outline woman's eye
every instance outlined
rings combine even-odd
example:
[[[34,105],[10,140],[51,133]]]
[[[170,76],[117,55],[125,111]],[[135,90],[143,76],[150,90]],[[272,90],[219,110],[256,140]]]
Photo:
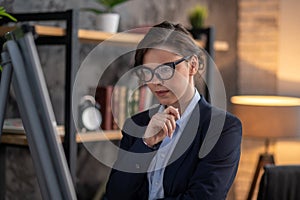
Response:
[[[173,70],[172,69],[172,68],[168,66],[162,66],[159,71],[162,73],[168,73]]]
[[[143,70],[143,72],[147,77],[147,75],[151,75],[153,73],[149,70],[145,70],[147,69]]]

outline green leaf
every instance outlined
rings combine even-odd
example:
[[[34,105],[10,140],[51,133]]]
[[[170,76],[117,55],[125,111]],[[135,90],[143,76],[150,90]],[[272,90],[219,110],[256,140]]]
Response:
[[[208,11],[206,7],[200,5],[196,5],[193,9],[190,10],[189,15],[189,20],[193,28],[202,28],[204,24],[204,20],[206,19],[208,15]]]
[[[83,8],[79,10],[85,11],[92,12],[96,14],[100,14],[105,12],[106,11],[94,8]]]
[[[94,0],[98,3],[104,7],[105,7],[105,12],[112,12],[113,8],[118,5],[127,1],[128,0]]]
[[[4,8],[5,7],[0,7],[0,19],[3,17],[1,16],[6,17],[15,22],[18,20],[12,16],[13,15],[8,14]]]

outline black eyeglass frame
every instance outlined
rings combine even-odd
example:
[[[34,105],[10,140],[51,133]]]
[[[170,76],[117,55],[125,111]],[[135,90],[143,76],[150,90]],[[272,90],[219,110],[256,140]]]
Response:
[[[146,83],[151,82],[155,74],[157,78],[162,81],[171,79],[174,75],[175,70],[176,66],[177,65],[184,61],[188,61],[192,56],[187,56],[178,60],[171,62],[164,63],[157,66],[156,68],[152,69],[148,67],[144,66],[137,67],[139,68],[135,70],[136,74],[142,82]],[[159,68],[163,66],[168,66],[173,69],[172,74],[169,78],[162,78],[159,73],[154,72]],[[142,77],[138,74],[138,70],[144,69],[142,68],[149,70],[151,73],[151,78],[148,80],[144,80],[140,78]]]

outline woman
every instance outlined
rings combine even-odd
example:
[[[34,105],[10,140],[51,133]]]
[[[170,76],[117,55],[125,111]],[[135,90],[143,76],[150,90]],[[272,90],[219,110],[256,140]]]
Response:
[[[203,67],[203,51],[196,45],[188,32],[179,24],[175,25],[168,22],[163,22],[150,29],[138,46],[135,57],[135,70],[141,82],[147,85],[161,105],[135,115],[127,120],[122,130],[123,137],[121,141],[118,158],[111,172],[107,185],[105,197],[110,200],[125,199],[131,200],[154,199],[213,199],[218,200],[225,199],[228,191],[232,184],[236,174],[240,157],[241,123],[236,117],[212,106],[201,96],[195,87],[195,77]]]

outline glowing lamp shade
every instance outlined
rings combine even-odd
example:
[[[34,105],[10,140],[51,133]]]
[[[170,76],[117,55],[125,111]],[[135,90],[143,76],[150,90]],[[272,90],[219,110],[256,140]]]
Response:
[[[235,96],[230,99],[233,104],[233,113],[239,117],[242,122],[243,130],[243,136],[247,136],[255,138],[260,138],[265,140],[265,152],[260,154],[256,168],[248,194],[247,200],[251,200],[253,196],[260,171],[262,167],[268,164],[275,164],[274,154],[268,152],[269,141],[277,138],[300,137],[300,98],[277,96],[259,96],[254,95],[250,96]]]
[[[243,136],[266,138],[277,138],[296,137],[300,137],[300,98],[279,96],[263,96],[252,95],[248,96],[234,96],[230,99],[233,104],[233,113],[239,117],[242,122],[243,126]]]

